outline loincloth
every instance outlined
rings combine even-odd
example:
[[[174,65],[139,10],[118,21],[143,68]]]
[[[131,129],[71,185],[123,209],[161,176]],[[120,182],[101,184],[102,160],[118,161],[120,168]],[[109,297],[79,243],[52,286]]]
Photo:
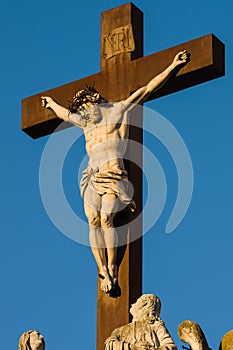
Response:
[[[80,183],[80,190],[82,198],[84,199],[84,195],[87,188],[91,193],[93,192],[102,195],[109,193],[110,194],[115,194],[119,199],[122,203],[129,207],[130,211],[134,212],[136,208],[136,204],[128,192],[128,176],[127,171],[118,168],[114,169],[114,168],[99,172],[99,168],[94,170],[88,166],[82,173],[82,177]]]

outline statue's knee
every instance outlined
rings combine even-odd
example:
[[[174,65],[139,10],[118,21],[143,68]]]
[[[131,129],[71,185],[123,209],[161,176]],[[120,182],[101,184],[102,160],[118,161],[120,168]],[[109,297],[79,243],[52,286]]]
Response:
[[[88,217],[89,225],[92,227],[100,227],[100,215],[98,213],[94,213],[92,214]]]
[[[101,215],[101,227],[105,228],[109,228],[113,227],[113,222],[112,215],[110,214],[104,213],[102,214]]]

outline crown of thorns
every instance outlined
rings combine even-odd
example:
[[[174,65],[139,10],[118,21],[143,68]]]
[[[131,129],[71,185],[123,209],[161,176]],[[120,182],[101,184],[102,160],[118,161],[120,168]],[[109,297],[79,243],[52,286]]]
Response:
[[[69,109],[70,112],[73,113],[77,112],[83,109],[83,104],[90,102],[94,104],[107,103],[108,101],[102,96],[100,94],[94,87],[93,85],[86,85],[86,89],[81,90],[75,93],[72,101],[70,102]]]

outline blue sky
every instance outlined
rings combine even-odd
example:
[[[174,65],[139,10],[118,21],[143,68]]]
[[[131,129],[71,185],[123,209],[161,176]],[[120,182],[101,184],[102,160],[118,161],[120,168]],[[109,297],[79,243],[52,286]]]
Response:
[[[100,14],[104,11],[127,2],[114,0],[95,2],[59,1],[21,2],[13,1],[1,5],[0,23],[1,31],[1,188],[1,296],[0,300],[1,346],[6,350],[17,348],[18,338],[26,329],[38,329],[45,337],[48,349],[61,350],[65,348],[72,350],[83,347],[95,348],[96,286],[96,266],[89,247],[77,244],[63,235],[51,222],[42,204],[39,185],[39,169],[41,157],[49,137],[33,140],[21,131],[21,102],[22,98],[77,79],[99,71],[100,41]],[[161,144],[148,136],[144,146],[152,150],[161,164],[166,177],[168,191],[165,208],[157,223],[144,237],[143,292],[157,294],[162,300],[162,316],[177,344],[181,348],[177,333],[178,324],[185,319],[191,319],[201,324],[212,349],[217,349],[222,335],[233,328],[232,312],[233,308],[232,256],[233,234],[232,213],[233,175],[232,150],[233,146],[232,93],[233,72],[232,19],[233,4],[228,0],[223,2],[198,0],[194,2],[165,0],[134,0],[135,5],[145,12],[145,55],[155,52],[212,32],[226,44],[226,76],[221,78],[148,103],[147,107],[157,111],[170,121],[182,137],[191,156],[194,173],[194,192],[188,212],[179,227],[169,236],[164,232],[177,195],[177,175],[172,159]],[[77,166],[84,155],[82,142],[73,147],[67,157],[64,168],[64,192],[75,211],[82,213],[82,203],[79,197],[77,178]]]

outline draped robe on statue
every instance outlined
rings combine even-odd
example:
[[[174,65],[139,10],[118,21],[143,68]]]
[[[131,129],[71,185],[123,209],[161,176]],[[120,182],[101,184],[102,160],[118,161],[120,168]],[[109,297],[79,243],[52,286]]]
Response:
[[[105,350],[125,350],[140,349],[140,344],[148,344],[148,349],[152,350],[160,348],[164,350],[178,350],[164,323],[161,319],[151,324],[139,321],[133,322],[128,324],[113,331],[110,337],[106,341],[105,346]]]

